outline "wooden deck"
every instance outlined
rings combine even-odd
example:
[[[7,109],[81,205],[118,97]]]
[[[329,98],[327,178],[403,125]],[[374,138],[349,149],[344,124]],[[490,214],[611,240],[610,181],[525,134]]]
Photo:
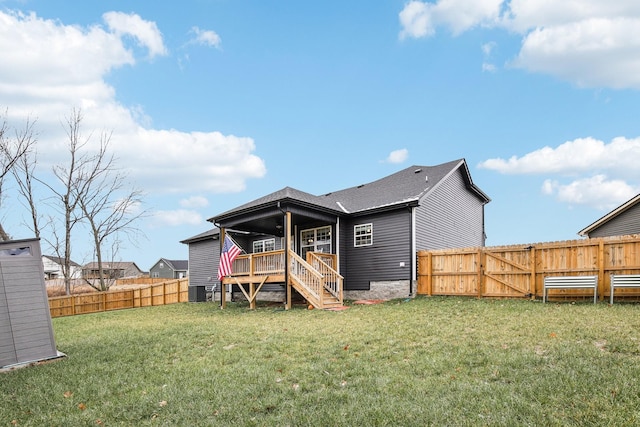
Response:
[[[317,253],[309,252],[305,261],[292,251],[289,252],[290,267],[288,272],[289,276],[288,281],[285,269],[286,258],[284,250],[272,251],[238,256],[233,263],[233,273],[223,279],[222,283],[236,285],[240,288],[250,304],[251,308],[255,308],[256,297],[265,283],[277,283],[295,288],[312,306],[320,309],[343,305],[343,278],[334,268],[337,264],[337,256],[333,254]],[[290,308],[290,293],[286,308]]]

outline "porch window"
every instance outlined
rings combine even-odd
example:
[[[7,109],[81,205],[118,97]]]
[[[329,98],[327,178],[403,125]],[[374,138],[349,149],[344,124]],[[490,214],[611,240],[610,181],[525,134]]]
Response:
[[[310,251],[313,252],[332,253],[331,234],[331,226],[326,226],[317,228],[302,230],[300,236],[301,256],[306,259],[306,253]]]
[[[354,225],[354,246],[357,247],[372,245],[373,241],[373,227],[371,222],[367,224]]]
[[[253,253],[258,253],[270,251],[274,251],[275,249],[275,238],[270,238],[272,239],[267,239],[256,241],[253,242]]]

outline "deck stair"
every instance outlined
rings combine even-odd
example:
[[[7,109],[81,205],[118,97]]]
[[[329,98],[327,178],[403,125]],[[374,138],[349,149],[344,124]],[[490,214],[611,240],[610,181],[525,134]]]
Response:
[[[306,261],[292,251],[290,252],[291,266],[290,276],[291,278],[291,285],[306,299],[308,303],[319,309],[326,309],[338,307],[343,305],[342,290],[342,276],[319,257],[314,254],[309,253]]]

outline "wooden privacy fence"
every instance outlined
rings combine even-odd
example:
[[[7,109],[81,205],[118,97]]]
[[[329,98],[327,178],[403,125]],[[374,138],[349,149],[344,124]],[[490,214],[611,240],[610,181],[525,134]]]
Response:
[[[521,245],[426,251],[420,251],[417,258],[418,276],[417,293],[424,295],[450,295],[488,297],[531,298],[542,297],[544,276],[598,275],[598,296],[601,301],[610,293],[610,274],[640,274],[640,235],[625,236]],[[550,298],[562,296],[571,297],[579,297],[588,296],[588,291],[577,289],[555,289],[550,292]],[[616,296],[640,296],[640,289],[616,289]]]
[[[137,288],[58,297],[49,297],[49,307],[52,318],[72,315],[93,313],[114,310],[171,304],[188,301],[188,278],[183,278]]]

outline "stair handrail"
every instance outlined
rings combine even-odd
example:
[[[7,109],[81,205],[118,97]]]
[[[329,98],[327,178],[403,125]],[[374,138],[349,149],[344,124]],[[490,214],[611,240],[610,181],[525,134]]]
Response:
[[[341,305],[343,302],[343,283],[344,277],[335,269],[321,258],[321,256],[313,252],[307,252],[307,262],[319,272],[323,275],[324,279],[323,287],[339,301]]]
[[[291,258],[291,264],[290,273],[296,280],[297,284],[303,288],[309,295],[304,295],[310,297],[311,300],[309,302],[318,308],[323,308],[323,303],[322,292],[324,288],[324,276],[310,264],[292,250],[290,250],[289,254]]]

